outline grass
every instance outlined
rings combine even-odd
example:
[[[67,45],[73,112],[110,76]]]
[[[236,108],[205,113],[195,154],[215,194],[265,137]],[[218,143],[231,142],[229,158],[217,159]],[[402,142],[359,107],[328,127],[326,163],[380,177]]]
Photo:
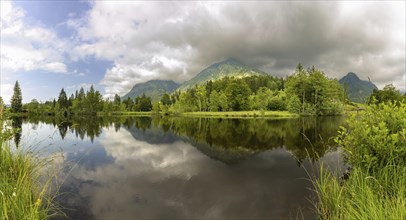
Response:
[[[344,107],[344,111],[345,113],[352,112],[356,112],[364,110],[367,106],[366,104],[357,103],[353,102],[349,103],[351,104],[345,104]]]
[[[299,117],[299,115],[297,114],[291,113],[287,111],[230,111],[226,112],[188,112],[180,113],[180,116],[189,117],[199,117],[220,118],[267,118],[265,117],[274,118],[290,118]]]
[[[354,114],[347,119],[347,126],[339,131],[335,141],[343,149],[345,161],[353,166],[346,181],[339,178],[332,172],[322,167],[320,178],[312,181],[317,194],[316,209],[321,219],[406,219],[406,164],[404,159],[406,154],[406,103],[397,103],[390,102],[367,106],[358,114]]]
[[[108,115],[111,116],[115,116],[119,115],[126,116],[151,116],[153,113],[151,111],[145,112],[132,112],[122,111],[118,111],[116,112],[112,112]],[[103,112],[99,112],[98,115],[99,116],[106,116]]]
[[[170,113],[165,113],[161,112],[158,114],[163,114],[173,116],[194,117],[217,118],[294,118],[300,116],[297,114],[291,113],[287,111],[229,111],[227,112],[196,112]],[[112,112],[111,115],[130,116],[151,116],[157,113],[151,111],[147,112],[127,112]],[[103,116],[100,112],[98,115]]]
[[[56,210],[53,204],[53,197],[49,196],[52,186],[52,176],[44,173],[45,168],[50,164],[48,160],[42,158],[28,149],[16,149],[9,145],[10,132],[5,131],[2,126],[0,138],[0,219],[4,220],[13,219],[48,219]]]
[[[400,166],[388,165],[378,171],[372,175],[366,173],[359,168],[354,168],[351,172],[349,179],[343,182],[329,170],[322,168],[321,175],[318,180],[314,180],[314,184],[318,198],[318,202],[316,206],[317,213],[321,219],[406,219],[406,190],[405,186],[406,180],[406,167]]]

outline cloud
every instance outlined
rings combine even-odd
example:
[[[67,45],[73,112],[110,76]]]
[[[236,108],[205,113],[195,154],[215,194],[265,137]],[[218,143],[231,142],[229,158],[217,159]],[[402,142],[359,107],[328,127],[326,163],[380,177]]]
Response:
[[[48,63],[42,68],[50,72],[62,73],[66,73],[67,72],[67,68],[65,64],[60,62],[51,62],[53,63]]]
[[[340,77],[350,71],[356,72],[364,79],[369,77],[381,87],[387,83],[393,83],[398,86],[404,84],[400,81],[405,73],[405,2],[246,2],[115,2],[97,1],[92,3],[92,8],[84,17],[66,22],[78,32],[78,38],[82,43],[72,50],[71,56],[77,59],[82,59],[90,56],[114,62],[114,66],[106,71],[105,76],[101,83],[105,88],[107,97],[117,93],[123,96],[134,84],[151,79],[171,79],[180,82],[190,79],[205,67],[215,62],[228,57],[234,57],[245,63],[276,75],[282,76],[291,74],[299,61],[305,66],[314,65],[323,70],[331,77]]]
[[[25,12],[20,8],[14,7],[11,1],[1,1],[1,68],[2,76],[11,74],[20,71],[25,71],[40,70],[58,73],[67,73],[67,68],[64,62],[65,59],[64,54],[68,49],[68,42],[58,37],[56,33],[39,25],[32,25],[25,22]]]
[[[11,102],[10,101],[12,96],[14,85],[12,84],[1,84],[0,92],[1,92],[0,94],[3,99],[3,100],[6,104]]]
[[[79,209],[73,215],[83,212],[83,216],[90,215],[96,219],[127,218],[155,218],[160,219],[169,216],[179,219],[187,219],[262,218],[267,215],[276,218],[285,218],[295,213],[299,205],[306,206],[308,202],[305,197],[308,193],[309,182],[302,179],[306,174],[304,169],[293,163],[290,154],[283,149],[267,151],[242,161],[239,165],[226,165],[207,156],[191,145],[180,140],[170,143],[151,144],[134,138],[132,134],[124,129],[116,131],[113,126],[102,130],[103,134],[100,138],[99,151],[105,152],[102,158],[89,157],[90,162],[80,163],[67,178],[65,184],[69,189],[69,195],[64,203]],[[86,152],[78,152],[75,157],[83,159]],[[97,160],[114,162],[94,165]],[[163,131],[153,130],[154,135]],[[145,131],[141,130],[137,131],[143,136]],[[304,211],[304,217],[310,213]]]

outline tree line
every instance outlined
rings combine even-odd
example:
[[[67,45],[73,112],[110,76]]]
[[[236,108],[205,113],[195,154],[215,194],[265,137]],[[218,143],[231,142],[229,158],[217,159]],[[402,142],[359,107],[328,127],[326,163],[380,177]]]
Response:
[[[115,112],[136,112],[140,111],[170,114],[175,114],[181,112],[187,112],[208,111],[212,112],[223,111],[239,111],[262,110],[288,111],[294,113],[312,115],[334,115],[343,113],[344,104],[349,102],[347,95],[336,79],[330,79],[320,70],[313,67],[305,69],[300,63],[293,74],[285,78],[281,78],[270,76],[253,76],[240,78],[228,77],[215,81],[209,81],[202,85],[197,85],[185,91],[176,90],[171,94],[164,93],[160,101],[152,102],[150,97],[144,94],[133,99],[129,97],[123,100],[117,93],[112,100],[106,99],[92,86],[86,91],[82,88],[68,97],[64,89],[62,88],[57,99],[41,103],[34,99],[23,105],[21,90],[17,80],[11,100],[11,111],[15,113],[24,112],[31,114],[66,115],[80,115],[111,114]],[[394,101],[400,102],[406,99],[392,84],[386,86],[381,90],[374,90],[367,104]],[[0,111],[3,111],[3,104],[0,96]]]
[[[208,81],[205,85],[196,86],[183,92],[177,91],[170,95],[165,93],[159,104],[160,110],[171,112],[217,111],[236,111],[265,110],[288,111],[301,114],[322,115],[332,115],[341,113],[346,98],[343,90],[337,80],[328,78],[322,71],[313,67],[305,69],[299,64],[296,69],[295,73],[285,79],[271,76],[253,76],[241,78],[226,77],[220,80],[214,81]]]
[[[22,105],[22,93],[18,81],[16,81],[12,98],[11,99],[11,104],[10,111],[13,113],[27,113],[33,115],[54,115],[68,117],[66,116],[79,115],[95,115],[100,112],[106,114],[119,111],[152,111],[152,106],[151,99],[144,94],[140,97],[137,97],[133,100],[129,98],[125,100],[121,101],[121,98],[117,94],[113,100],[105,99],[104,100],[100,92],[94,89],[93,84],[87,92],[82,88],[76,91],[68,97],[64,89],[62,88],[57,99],[55,99],[41,103],[38,100],[34,99],[27,103]],[[4,105],[0,96],[0,103],[1,105],[0,110],[3,111]]]

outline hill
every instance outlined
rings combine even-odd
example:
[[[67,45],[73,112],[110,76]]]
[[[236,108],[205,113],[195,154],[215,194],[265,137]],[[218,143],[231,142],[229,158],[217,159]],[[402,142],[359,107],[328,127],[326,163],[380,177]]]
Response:
[[[168,80],[151,80],[144,83],[140,83],[135,85],[134,86],[127,94],[122,97],[122,99],[127,99],[127,97],[129,97],[133,99],[138,96],[142,96],[143,92],[147,96],[151,97],[152,101],[157,101],[161,99],[162,95],[166,92],[167,93],[171,93],[180,86],[178,84],[171,80],[167,81]]]
[[[185,90],[190,88],[194,86],[195,84],[200,85],[210,80],[215,81],[223,78],[227,76],[230,77],[235,77],[240,78],[255,75],[268,75],[268,74],[253,67],[251,67],[241,63],[237,60],[233,58],[229,58],[221,62],[213,64],[203,70],[193,78],[183,83],[179,88],[181,90]]]
[[[355,73],[351,72],[348,73],[348,74],[339,80],[339,83],[343,86],[344,90],[348,89],[347,90],[348,97],[351,101],[359,103],[365,103],[366,99],[371,95],[374,89],[378,89],[375,84],[369,81],[363,80],[360,79]]]

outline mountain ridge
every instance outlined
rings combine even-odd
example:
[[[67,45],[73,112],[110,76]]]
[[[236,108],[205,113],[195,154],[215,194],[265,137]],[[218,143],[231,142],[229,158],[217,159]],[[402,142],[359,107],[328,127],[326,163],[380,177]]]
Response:
[[[143,83],[139,83],[135,84],[129,92],[123,96],[122,95],[122,99],[126,99],[129,97],[132,99],[143,94],[152,98],[150,99],[154,101],[159,101],[164,93],[171,93],[179,87],[179,84],[171,80],[160,80],[154,79]]]
[[[269,74],[250,66],[244,64],[234,58],[231,57],[227,59],[213,64],[199,72],[198,74],[189,80],[181,84],[178,89],[181,90],[186,90],[192,87],[197,84],[197,85],[201,85],[210,80],[214,80],[213,81],[221,79],[225,77],[245,77],[255,75],[269,75]]]
[[[374,89],[378,89],[376,85],[369,81],[363,80],[360,79],[356,73],[350,72],[349,73],[340,79],[339,82],[347,93],[348,98],[352,101],[354,102],[361,103],[365,103],[369,97],[372,93]]]

